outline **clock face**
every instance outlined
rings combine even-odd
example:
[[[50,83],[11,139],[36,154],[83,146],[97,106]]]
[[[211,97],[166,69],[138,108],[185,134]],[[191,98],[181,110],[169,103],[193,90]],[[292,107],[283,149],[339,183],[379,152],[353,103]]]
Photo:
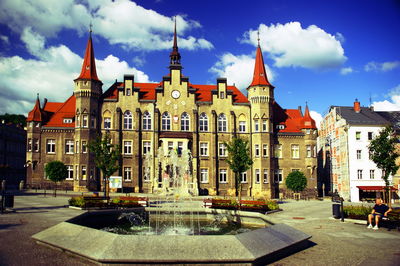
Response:
[[[175,100],[176,99],[180,97],[180,92],[176,90],[172,91],[172,96]]]

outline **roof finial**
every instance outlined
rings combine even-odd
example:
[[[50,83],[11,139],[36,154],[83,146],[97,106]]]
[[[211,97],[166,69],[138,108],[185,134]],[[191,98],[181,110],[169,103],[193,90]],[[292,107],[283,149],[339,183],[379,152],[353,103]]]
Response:
[[[92,30],[92,25],[93,27],[92,22],[90,22],[89,29],[90,36],[91,38]]]
[[[37,97],[39,100],[39,93],[37,93]]]
[[[260,33],[258,29],[257,34],[258,47],[259,45],[260,47]]]
[[[181,57],[178,50],[177,40],[176,19],[176,15],[174,18],[174,31],[173,44],[173,48],[170,54],[170,65],[180,65],[180,61]]]

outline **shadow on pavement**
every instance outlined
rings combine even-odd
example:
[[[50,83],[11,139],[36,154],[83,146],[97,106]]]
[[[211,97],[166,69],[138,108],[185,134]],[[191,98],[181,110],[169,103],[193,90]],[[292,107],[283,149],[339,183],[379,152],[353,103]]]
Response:
[[[20,226],[22,224],[0,224],[0,230],[8,229],[12,227]]]

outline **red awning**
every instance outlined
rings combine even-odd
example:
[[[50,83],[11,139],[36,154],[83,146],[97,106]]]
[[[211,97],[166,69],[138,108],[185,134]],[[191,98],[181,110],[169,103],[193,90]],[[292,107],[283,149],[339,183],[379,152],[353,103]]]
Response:
[[[358,186],[356,187],[360,189],[360,190],[367,191],[373,191],[380,192],[385,190],[385,186]],[[394,191],[398,190],[392,186],[388,187],[393,191]]]

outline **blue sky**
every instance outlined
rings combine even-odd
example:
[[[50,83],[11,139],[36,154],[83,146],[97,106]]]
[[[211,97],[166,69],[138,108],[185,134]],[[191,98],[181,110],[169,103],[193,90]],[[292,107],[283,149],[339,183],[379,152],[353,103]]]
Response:
[[[294,108],[307,102],[315,117],[326,112],[331,105],[351,105],[356,97],[366,107],[372,102],[377,110],[400,110],[400,2],[387,0],[381,1],[297,1],[293,0],[281,1],[210,1],[149,0],[132,2],[127,0],[116,1],[104,0],[95,1],[81,0],[0,0],[0,108],[0,113],[8,112],[26,114],[33,106],[37,93],[51,101],[63,101],[73,93],[73,79],[79,75],[82,59],[88,36],[89,23],[93,22],[93,38],[99,78],[104,82],[104,92],[115,79],[122,80],[124,74],[135,74],[135,80],[143,82],[159,82],[168,71],[169,53],[171,49],[173,26],[173,17],[177,15],[178,42],[185,74],[194,84],[213,84],[220,75],[226,77],[229,84],[234,84],[244,92],[252,77],[258,30],[269,79],[275,87],[275,99],[285,108]]]

